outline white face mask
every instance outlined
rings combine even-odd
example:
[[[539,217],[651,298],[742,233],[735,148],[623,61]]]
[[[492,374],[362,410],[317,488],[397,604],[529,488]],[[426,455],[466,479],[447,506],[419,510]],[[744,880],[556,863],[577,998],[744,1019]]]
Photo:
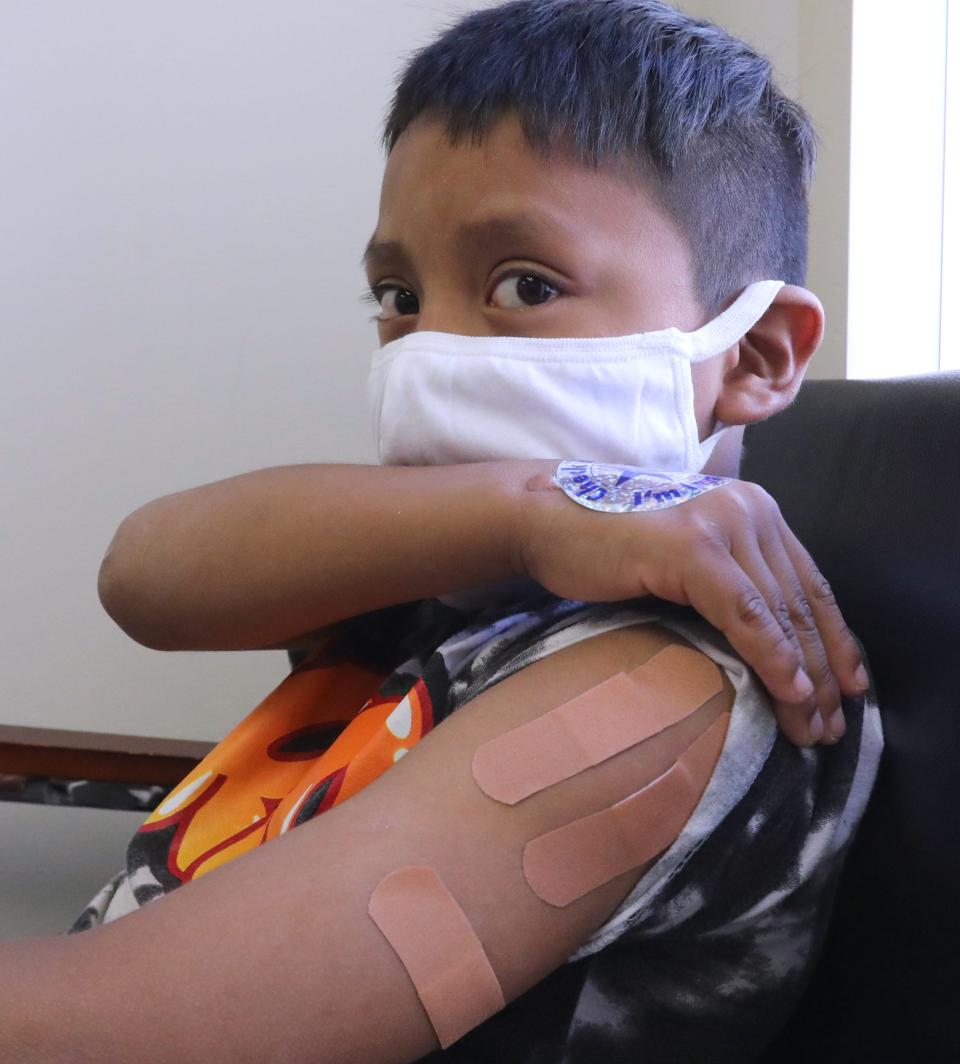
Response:
[[[510,459],[571,458],[592,462],[619,463],[658,472],[700,472],[728,427],[722,427],[700,443],[694,408],[691,365],[721,354],[742,338],[766,312],[784,282],[769,280],[750,284],[730,307],[700,329],[686,333],[675,328],[606,338],[473,337],[439,332],[412,332],[374,352],[369,380],[369,394],[381,465],[434,465]]]

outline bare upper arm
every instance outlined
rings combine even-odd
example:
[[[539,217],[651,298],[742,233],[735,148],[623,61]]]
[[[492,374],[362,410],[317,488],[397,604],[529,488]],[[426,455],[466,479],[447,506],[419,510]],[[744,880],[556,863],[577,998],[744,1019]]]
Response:
[[[385,775],[343,804],[113,924],[67,940],[86,1030],[99,1008],[103,1059],[117,1059],[122,1049],[149,1043],[153,1061],[194,1059],[385,1064],[413,1060],[437,1047],[435,1036],[404,968],[366,911],[373,888],[390,871],[409,864],[431,865],[467,914],[510,1001],[556,968],[605,920],[649,865],[632,870],[561,909],[547,904],[533,893],[520,870],[523,845],[537,835],[616,803],[663,773],[732,701],[731,686],[680,723],[578,775],[510,807],[489,799],[470,773],[473,754],[482,742],[548,711],[616,673],[636,668],[674,638],[646,625],[599,635],[534,663],[484,692],[431,732]],[[129,1003],[119,1012],[111,1004],[119,999]]]

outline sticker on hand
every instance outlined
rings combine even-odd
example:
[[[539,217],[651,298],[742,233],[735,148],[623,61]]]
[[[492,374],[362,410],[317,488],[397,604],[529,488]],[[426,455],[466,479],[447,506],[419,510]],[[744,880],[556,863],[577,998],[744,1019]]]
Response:
[[[554,480],[569,497],[579,504],[592,510],[615,513],[656,511],[675,506],[729,483],[729,478],[698,473],[666,472],[649,472],[631,466],[566,460],[559,463],[554,473]]]

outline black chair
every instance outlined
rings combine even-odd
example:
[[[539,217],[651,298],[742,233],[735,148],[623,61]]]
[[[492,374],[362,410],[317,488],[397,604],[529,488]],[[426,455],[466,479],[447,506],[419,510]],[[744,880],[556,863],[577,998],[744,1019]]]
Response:
[[[876,788],[845,866],[823,952],[799,1009],[762,1058],[762,1064],[960,1062],[960,1028],[955,1010],[960,1003],[960,916],[957,906],[960,877],[960,374],[896,380],[808,382],[791,410],[746,432],[743,478],[761,483],[778,501],[788,523],[809,549],[833,587],[850,626],[864,643],[873,672],[886,737]]]

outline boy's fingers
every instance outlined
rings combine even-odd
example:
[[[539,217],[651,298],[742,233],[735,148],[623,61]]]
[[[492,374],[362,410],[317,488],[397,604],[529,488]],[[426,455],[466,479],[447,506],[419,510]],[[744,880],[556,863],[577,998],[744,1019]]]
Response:
[[[821,636],[830,667],[843,694],[852,697],[860,696],[868,689],[869,683],[860,648],[845,621],[828,582],[819,570],[809,553],[786,524],[781,524],[782,543],[804,590]]]
[[[820,627],[820,620],[815,613],[792,561],[780,537],[776,532],[763,541],[761,549],[777,586],[772,592],[777,598],[770,604],[774,612],[794,632],[802,650],[806,670],[815,687],[814,700],[824,726],[823,738],[828,744],[838,741],[845,729],[840,701],[840,692],[825,647],[825,634]]]
[[[813,693],[805,699],[782,699],[774,691],[774,710],[782,731],[795,745],[810,746],[821,738],[810,731],[818,710],[832,704],[831,699],[839,703],[839,696],[831,674],[824,650],[811,619],[811,611],[803,598],[798,579],[782,546],[779,556],[774,551],[772,561],[765,556],[754,536],[747,534],[734,539],[734,558],[762,593],[769,609],[794,647],[807,675],[813,683]],[[821,717],[824,723],[829,719],[829,712]]]
[[[708,622],[721,631],[744,661],[754,669],[775,700],[793,704],[809,701],[812,707],[813,686],[805,672],[800,652],[770,610],[763,595],[748,575],[721,544],[700,550],[690,567],[685,591],[688,601]]]

